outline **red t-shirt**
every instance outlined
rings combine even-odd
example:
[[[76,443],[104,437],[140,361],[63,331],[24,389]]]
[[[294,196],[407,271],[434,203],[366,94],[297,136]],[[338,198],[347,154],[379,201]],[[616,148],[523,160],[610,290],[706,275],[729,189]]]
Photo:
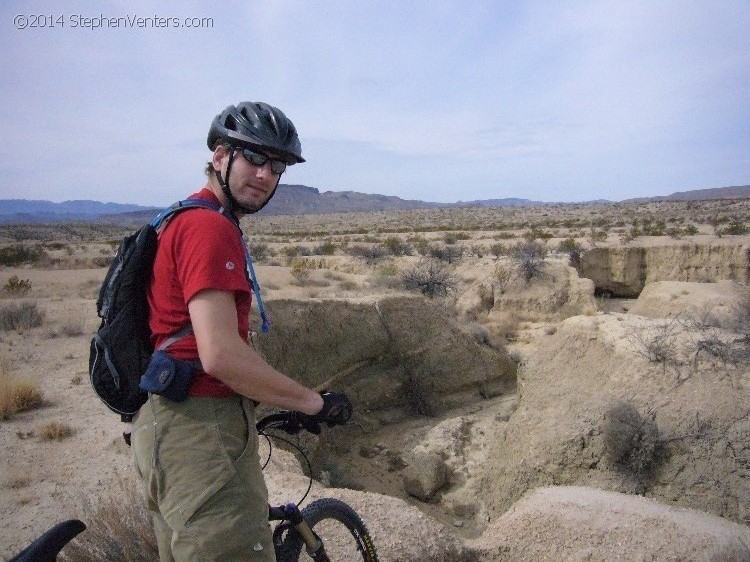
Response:
[[[228,218],[213,210],[198,208],[181,212],[172,217],[161,232],[148,297],[150,315],[149,320],[154,348],[190,323],[188,303],[199,292],[206,289],[234,291],[237,312],[238,331],[243,340],[247,342],[251,301],[251,287],[247,278],[244,247],[238,227]],[[192,396],[227,397],[235,393],[218,379],[204,372],[198,372],[188,392]],[[188,360],[199,359],[195,337],[191,334],[177,341],[168,348],[169,354],[179,359]],[[204,188],[190,197],[220,202],[209,188]]]

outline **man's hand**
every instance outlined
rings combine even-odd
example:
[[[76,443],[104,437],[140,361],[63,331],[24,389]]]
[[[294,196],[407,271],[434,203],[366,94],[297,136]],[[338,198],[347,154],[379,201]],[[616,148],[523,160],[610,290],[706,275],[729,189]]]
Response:
[[[330,392],[321,393],[324,404],[320,412],[309,417],[311,421],[318,422],[325,422],[329,427],[345,424],[351,417],[353,409],[352,405],[348,397],[344,393]]]

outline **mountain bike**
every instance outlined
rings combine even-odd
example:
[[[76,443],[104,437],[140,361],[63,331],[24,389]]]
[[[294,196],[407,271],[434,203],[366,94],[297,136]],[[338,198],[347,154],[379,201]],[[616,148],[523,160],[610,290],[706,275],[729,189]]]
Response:
[[[309,558],[318,562],[348,562],[360,560],[364,562],[377,562],[378,558],[372,539],[365,524],[356,512],[343,501],[331,497],[313,501],[303,509],[292,503],[276,506],[269,506],[269,521],[279,522],[273,530],[273,540],[277,562],[294,562],[307,559],[302,554],[303,549]],[[275,430],[294,435],[303,430],[316,434],[320,433],[320,424],[309,421],[309,417],[297,412],[278,412],[267,416],[258,421],[256,427],[259,435],[265,437],[269,444],[269,452],[263,468],[268,464],[273,449],[271,439],[285,442],[298,451],[305,461],[310,475],[308,488],[299,503],[304,502],[312,487],[312,470],[309,460],[302,449],[288,439],[271,432]],[[38,538],[9,562],[53,562],[66,544],[87,528],[80,520],[69,520],[57,524]]]
[[[303,546],[311,560],[323,562],[352,561],[376,562],[378,558],[372,539],[363,521],[353,509],[341,500],[329,498],[315,500],[301,510],[293,503],[269,508],[269,521],[281,521],[272,532],[277,561],[282,562],[298,562]],[[270,438],[285,442],[295,448],[305,460],[310,476],[308,488],[300,502],[304,501],[312,486],[312,468],[303,450],[289,440],[274,434],[268,434],[269,430],[279,430],[291,435],[303,430],[316,434],[321,433],[319,424],[309,422],[308,417],[297,412],[281,412],[263,417],[256,425],[259,435],[267,438],[269,445],[269,453],[264,466],[268,464],[272,450]]]

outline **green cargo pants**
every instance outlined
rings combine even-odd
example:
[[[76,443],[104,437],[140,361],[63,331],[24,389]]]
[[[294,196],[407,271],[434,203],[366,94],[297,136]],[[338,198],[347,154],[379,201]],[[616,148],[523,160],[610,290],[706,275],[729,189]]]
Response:
[[[184,402],[176,403],[156,395],[151,395],[134,419],[132,439],[136,470],[144,485],[149,509],[153,518],[161,562],[184,561],[254,561],[273,562],[275,558],[268,519],[267,491],[260,465],[253,404],[250,400],[239,396],[227,398],[189,398]]]

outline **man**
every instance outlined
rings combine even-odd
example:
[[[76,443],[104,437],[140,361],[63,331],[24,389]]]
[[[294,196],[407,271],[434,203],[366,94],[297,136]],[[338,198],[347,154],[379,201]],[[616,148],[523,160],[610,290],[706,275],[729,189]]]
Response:
[[[200,360],[200,367],[190,387],[188,400],[177,403],[152,393],[134,419],[132,439],[137,472],[143,480],[153,518],[161,560],[275,560],[268,518],[267,493],[260,466],[253,401],[302,412],[316,421],[343,423],[352,414],[348,397],[335,393],[317,394],[271,367],[247,344],[252,290],[245,268],[245,250],[236,218],[260,210],[272,197],[287,165],[304,162],[295,126],[279,109],[266,104],[245,102],[227,108],[212,121],[207,144],[214,154],[207,168],[208,184],[192,197],[220,203],[235,220],[211,209],[197,208],[174,215],[161,233],[148,297],[152,340],[156,348],[189,325],[193,331],[168,346],[169,355],[182,360]]]

